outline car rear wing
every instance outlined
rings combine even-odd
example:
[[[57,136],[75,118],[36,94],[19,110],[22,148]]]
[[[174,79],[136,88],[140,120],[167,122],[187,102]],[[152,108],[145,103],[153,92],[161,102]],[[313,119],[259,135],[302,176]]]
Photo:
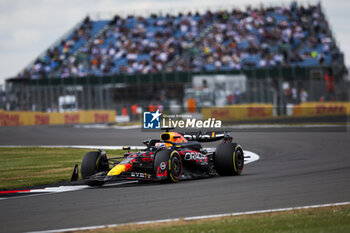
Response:
[[[183,137],[189,141],[207,142],[211,142],[218,141],[223,139],[225,142],[228,141],[232,141],[232,138],[227,131],[218,131],[204,132],[198,131],[200,132],[186,132],[180,133]]]

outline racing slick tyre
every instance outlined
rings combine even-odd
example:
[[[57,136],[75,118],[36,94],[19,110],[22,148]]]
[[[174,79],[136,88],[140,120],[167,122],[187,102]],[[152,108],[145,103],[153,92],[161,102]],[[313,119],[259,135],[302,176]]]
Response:
[[[174,150],[165,149],[160,151],[156,153],[154,163],[154,171],[158,178],[159,177],[165,176],[167,178],[164,181],[175,183],[179,181],[181,177],[182,173],[182,163],[181,158],[178,152]]]
[[[83,179],[87,179],[91,176],[101,171],[106,170],[106,160],[107,160],[106,156],[101,154],[102,153],[95,151],[91,151],[93,152],[87,152],[84,156],[82,160],[81,167],[81,175]],[[88,180],[86,183],[91,186],[100,186],[104,184],[104,182],[102,181],[92,180]],[[108,162],[107,165],[108,167]]]
[[[225,176],[240,175],[243,169],[244,165],[244,159],[243,150],[240,145],[239,145],[235,143],[222,143],[217,146],[215,153],[215,165],[217,173],[221,176]]]

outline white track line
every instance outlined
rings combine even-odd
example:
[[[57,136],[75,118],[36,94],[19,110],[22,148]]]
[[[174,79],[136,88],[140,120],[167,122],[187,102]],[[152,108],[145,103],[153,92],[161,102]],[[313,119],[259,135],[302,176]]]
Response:
[[[90,186],[86,185],[78,185],[76,186],[65,186],[53,187],[49,187],[41,189],[33,189],[28,192],[30,193],[56,193],[72,191],[76,191],[88,188],[90,188]]]
[[[248,215],[257,214],[276,212],[281,212],[294,210],[309,209],[324,207],[326,207],[348,205],[350,204],[350,202],[339,202],[341,203],[322,204],[316,205],[312,205],[296,207],[283,208],[273,209],[260,210],[240,212],[230,213],[211,215],[198,216],[181,218],[163,219],[162,220],[146,221],[135,222],[119,224],[114,224],[102,225],[82,227],[51,230],[42,231],[28,232],[29,233],[54,233],[58,232],[79,231],[97,229],[113,227],[133,225],[135,224],[140,225],[145,225],[158,223],[171,222],[177,222],[181,220],[188,221],[203,219],[208,219],[225,217],[232,216]]]
[[[18,194],[26,194],[28,195],[0,198],[0,202],[2,200],[11,199],[15,199],[29,197],[45,195],[51,194],[58,193],[73,191],[77,191],[85,189],[94,188],[87,185],[76,185],[72,186],[65,186],[53,187],[49,187],[41,189],[33,189],[28,191],[18,192]],[[121,182],[109,184],[105,184],[104,186],[116,186],[134,183],[138,182],[136,181],[121,181]]]

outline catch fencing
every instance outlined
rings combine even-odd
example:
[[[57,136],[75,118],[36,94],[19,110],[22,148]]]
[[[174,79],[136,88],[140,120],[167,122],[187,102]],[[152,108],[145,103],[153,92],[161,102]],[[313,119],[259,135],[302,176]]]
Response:
[[[161,104],[166,108],[172,105],[180,106],[186,112],[186,102],[188,98],[195,98],[197,110],[207,106],[219,106],[235,104],[266,103],[276,106],[285,106],[289,104],[297,104],[312,101],[348,101],[350,86],[343,76],[335,76],[333,91],[329,91],[324,76],[331,67],[280,67],[276,68],[269,68],[223,71],[203,72],[183,72],[150,74],[144,75],[140,74],[130,75],[122,74],[99,77],[81,77],[38,79],[7,79],[5,91],[1,100],[1,106],[4,110],[19,111],[30,111],[53,112],[59,111],[59,97],[74,96],[77,110],[115,109],[119,112],[124,107],[130,108],[131,105],[137,104],[145,109],[150,104],[156,105]],[[236,84],[245,88],[222,88],[219,84],[211,89],[207,95],[207,101],[199,98],[200,92],[206,91],[202,88],[193,90],[192,97],[187,95],[187,91],[193,87],[193,76],[209,76],[214,77],[223,76],[232,77],[244,75],[244,79],[236,80]]]

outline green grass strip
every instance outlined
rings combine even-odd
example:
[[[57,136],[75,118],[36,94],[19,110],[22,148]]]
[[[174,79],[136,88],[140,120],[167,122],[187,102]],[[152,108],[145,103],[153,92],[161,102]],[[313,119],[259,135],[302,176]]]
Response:
[[[19,148],[0,148],[0,190],[19,188],[56,183],[70,180],[73,169],[75,164],[79,164],[79,170],[80,168],[81,160],[86,152],[91,151],[91,149],[58,148],[24,147]],[[123,154],[123,150],[106,150],[108,157],[119,156]]]
[[[146,225],[125,225],[120,227],[91,230],[88,232],[99,233],[110,233],[114,232],[133,233],[214,233],[300,233],[341,233],[350,232],[350,205],[345,206],[325,207],[311,209],[307,209],[265,214],[246,215],[231,217],[226,217],[213,219],[186,221],[180,220],[179,222],[167,223],[158,223]]]

